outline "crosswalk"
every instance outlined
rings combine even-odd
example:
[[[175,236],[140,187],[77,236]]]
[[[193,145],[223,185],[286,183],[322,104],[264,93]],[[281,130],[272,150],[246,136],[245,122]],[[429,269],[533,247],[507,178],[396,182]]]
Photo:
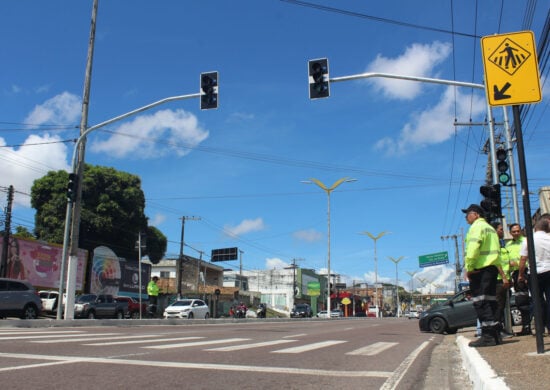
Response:
[[[398,342],[375,342],[370,344],[358,346],[356,342],[352,343],[347,340],[328,340],[311,342],[307,342],[307,334],[298,334],[272,340],[256,340],[244,337],[213,338],[197,335],[190,335],[180,336],[171,334],[168,338],[166,334],[147,333],[134,335],[115,332],[103,333],[94,333],[83,330],[53,330],[33,331],[17,329],[18,330],[0,330],[0,349],[2,341],[11,341],[16,340],[36,344],[62,344],[77,343],[83,346],[92,347],[103,347],[127,345],[134,345],[138,348],[146,350],[172,350],[188,348],[197,348],[210,352],[230,352],[248,350],[260,348],[268,349],[268,353],[279,354],[301,354],[323,349],[339,346],[344,346],[346,350],[343,354],[353,356],[375,356],[397,346]]]

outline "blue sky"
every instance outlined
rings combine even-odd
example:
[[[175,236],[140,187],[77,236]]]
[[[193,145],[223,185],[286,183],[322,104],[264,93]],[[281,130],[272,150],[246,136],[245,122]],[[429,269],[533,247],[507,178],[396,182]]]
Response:
[[[85,161],[140,175],[147,203],[146,212],[151,224],[161,230],[169,240],[168,255],[178,255],[183,216],[201,218],[185,221],[185,253],[208,260],[212,249],[237,246],[243,253],[243,269],[250,270],[287,266],[295,259],[300,267],[324,270],[327,264],[327,194],[318,187],[301,182],[314,177],[329,186],[344,176],[358,181],[341,185],[331,196],[331,270],[346,280],[374,281],[374,241],[360,232],[392,232],[377,240],[378,281],[395,281],[395,265],[387,257],[399,258],[399,283],[409,288],[409,271],[451,290],[454,271],[452,265],[418,269],[418,256],[447,250],[454,264],[454,241],[440,237],[465,234],[468,228],[460,209],[480,201],[479,188],[485,177],[488,156],[482,152],[489,130],[481,125],[488,111],[482,90],[378,78],[332,83],[330,98],[312,101],[308,97],[307,60],[328,57],[331,77],[377,72],[484,84],[480,36],[532,29],[538,43],[550,1],[522,2],[509,0],[465,1],[232,1],[99,1],[88,126],[94,125],[167,97],[198,93],[200,72],[219,71],[219,109],[200,111],[198,98],[168,103],[89,134]],[[50,170],[69,169],[74,146],[66,140],[77,138],[92,7],[92,1],[6,1],[0,7],[0,157],[3,163],[0,186],[14,185],[16,192],[13,224],[32,229],[34,221],[28,195],[33,181]],[[549,120],[547,75],[542,71],[543,101],[531,106],[523,126],[532,210],[538,208],[537,189],[550,183],[547,165],[548,126]],[[494,110],[496,122],[502,122],[502,108]],[[238,269],[238,260],[222,266]]]

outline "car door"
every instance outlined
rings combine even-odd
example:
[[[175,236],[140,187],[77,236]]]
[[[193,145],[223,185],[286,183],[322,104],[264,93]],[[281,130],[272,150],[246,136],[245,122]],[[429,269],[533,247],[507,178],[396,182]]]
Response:
[[[447,312],[448,327],[452,328],[458,328],[475,325],[477,321],[477,315],[473,306],[473,302],[469,299],[470,295],[469,289],[459,293],[452,297],[445,305],[448,305]]]

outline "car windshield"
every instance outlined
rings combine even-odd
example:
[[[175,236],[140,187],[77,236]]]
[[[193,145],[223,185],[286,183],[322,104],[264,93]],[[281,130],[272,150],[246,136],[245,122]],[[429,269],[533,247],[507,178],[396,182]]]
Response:
[[[85,303],[92,302],[95,300],[95,296],[93,295],[81,295],[76,298],[76,302],[79,303]]]
[[[191,306],[192,300],[180,300],[173,303],[172,306]]]

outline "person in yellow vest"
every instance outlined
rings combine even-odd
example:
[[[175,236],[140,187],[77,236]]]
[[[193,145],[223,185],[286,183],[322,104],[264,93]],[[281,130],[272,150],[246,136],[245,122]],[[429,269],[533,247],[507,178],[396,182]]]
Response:
[[[500,324],[495,319],[495,315],[497,306],[496,297],[497,276],[499,272],[500,252],[500,245],[498,236],[494,228],[484,220],[484,210],[478,205],[472,204],[467,208],[462,210],[470,227],[466,236],[465,270],[470,286],[474,308],[481,326],[481,337],[469,343],[469,347],[480,347],[493,346],[500,342]]]
[[[147,293],[149,297],[149,305],[154,305],[155,307],[155,312],[156,310],[156,306],[158,302],[159,288],[157,284],[157,283],[159,279],[157,276],[153,276],[152,280],[148,283],[147,288]]]
[[[518,280],[520,259],[520,249],[525,239],[522,233],[522,229],[518,223],[514,223],[510,225],[509,230],[513,240],[508,241],[505,248],[508,250],[510,259],[510,269],[512,277],[515,295],[516,304],[522,316],[522,330],[516,335],[520,336],[532,334],[530,325],[531,319],[531,302],[529,290],[527,283]]]

